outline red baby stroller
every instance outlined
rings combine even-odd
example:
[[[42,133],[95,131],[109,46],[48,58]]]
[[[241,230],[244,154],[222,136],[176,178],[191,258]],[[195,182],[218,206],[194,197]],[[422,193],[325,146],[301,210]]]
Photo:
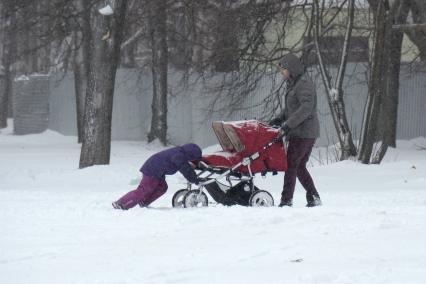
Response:
[[[213,122],[213,129],[223,150],[209,155],[203,155],[202,160],[195,166],[198,176],[204,181],[199,184],[199,189],[191,189],[191,184],[185,189],[181,189],[174,194],[172,202],[173,207],[200,207],[208,205],[208,197],[203,191],[204,187],[216,202],[225,205],[262,206],[274,206],[273,196],[265,190],[261,190],[254,185],[255,174],[259,173],[264,176],[268,173],[275,174],[279,171],[287,171],[287,159],[282,139],[283,135],[280,129],[273,128],[255,120],[247,121],[223,122]]]

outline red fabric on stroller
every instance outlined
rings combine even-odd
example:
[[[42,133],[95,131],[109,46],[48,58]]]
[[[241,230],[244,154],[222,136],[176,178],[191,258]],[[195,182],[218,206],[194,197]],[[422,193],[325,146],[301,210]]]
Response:
[[[213,128],[223,150],[209,155],[203,155],[202,160],[209,165],[215,167],[221,167],[230,168],[240,162],[246,157],[258,151],[261,156],[251,163],[251,169],[252,173],[259,173],[279,171],[287,171],[287,160],[283,142],[278,141],[269,148],[265,150],[261,148],[279,135],[279,129],[274,128],[255,120],[248,120],[246,121],[220,122],[213,122]],[[244,174],[249,172],[247,166],[242,166],[235,171]]]

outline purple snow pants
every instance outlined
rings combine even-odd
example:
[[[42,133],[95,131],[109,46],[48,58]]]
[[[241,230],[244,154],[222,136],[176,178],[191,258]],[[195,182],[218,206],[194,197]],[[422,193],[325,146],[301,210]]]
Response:
[[[137,189],[129,192],[119,199],[117,202],[119,204],[125,209],[129,209],[133,207],[139,203],[143,206],[147,206],[164,194],[167,190],[168,186],[165,180],[161,180],[153,177],[144,175]]]
[[[302,185],[306,191],[306,197],[308,201],[312,199],[313,195],[319,197],[319,195],[312,179],[306,167],[308,161],[313,147],[315,143],[315,139],[307,138],[290,138],[289,143],[287,154],[288,169],[285,173],[283,190],[281,200],[285,202],[292,200],[295,189],[296,177]]]

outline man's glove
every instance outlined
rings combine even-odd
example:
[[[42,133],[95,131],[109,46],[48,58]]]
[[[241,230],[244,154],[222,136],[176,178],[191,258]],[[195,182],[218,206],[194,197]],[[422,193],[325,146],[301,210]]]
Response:
[[[283,136],[287,136],[290,131],[290,127],[288,126],[286,122],[284,122],[281,127],[281,129]]]
[[[271,126],[280,126],[282,124],[283,120],[282,118],[278,117],[277,117],[273,119],[269,122],[270,127]]]

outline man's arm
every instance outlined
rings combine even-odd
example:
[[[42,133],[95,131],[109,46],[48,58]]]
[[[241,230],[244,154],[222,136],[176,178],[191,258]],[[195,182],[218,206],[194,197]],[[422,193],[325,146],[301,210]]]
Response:
[[[311,115],[314,108],[315,98],[315,92],[314,88],[313,83],[309,81],[306,81],[298,87],[296,94],[298,98],[300,103],[300,107],[285,121],[289,128],[293,128],[296,127],[304,121]]]

